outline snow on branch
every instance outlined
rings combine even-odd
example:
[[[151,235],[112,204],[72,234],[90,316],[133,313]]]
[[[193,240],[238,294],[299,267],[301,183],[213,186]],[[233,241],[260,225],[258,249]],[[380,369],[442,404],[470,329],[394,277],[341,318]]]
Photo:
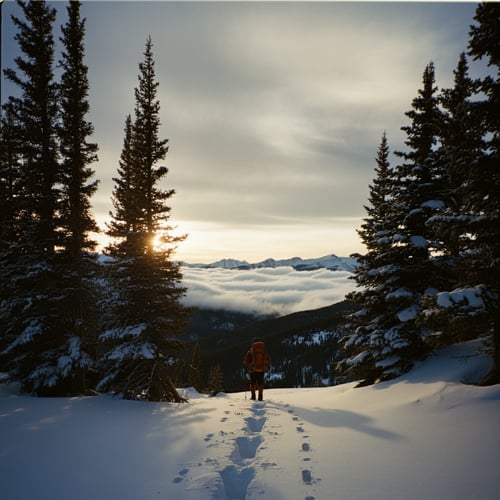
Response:
[[[455,290],[451,292],[441,292],[437,294],[437,305],[443,308],[451,308],[460,305],[468,306],[473,309],[477,309],[484,310],[485,304],[482,297],[483,293],[482,287],[475,287],[471,288],[463,288]]]

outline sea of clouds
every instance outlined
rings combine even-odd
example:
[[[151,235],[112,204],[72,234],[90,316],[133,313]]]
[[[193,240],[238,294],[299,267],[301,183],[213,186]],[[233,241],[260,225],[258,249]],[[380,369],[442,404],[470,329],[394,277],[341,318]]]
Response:
[[[355,289],[355,282],[349,278],[352,274],[346,271],[334,271],[323,269],[312,271],[297,271],[291,267],[265,268],[242,270],[215,268],[197,268],[183,267],[183,286],[187,287],[187,293],[182,302],[186,305],[210,309],[220,309],[258,314],[272,314],[283,315],[299,311],[314,309],[330,305],[343,300],[346,293]]]

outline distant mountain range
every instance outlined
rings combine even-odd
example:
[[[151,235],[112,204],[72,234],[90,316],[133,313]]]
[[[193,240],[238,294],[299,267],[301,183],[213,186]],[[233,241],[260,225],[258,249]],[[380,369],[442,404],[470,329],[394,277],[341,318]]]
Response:
[[[224,259],[208,264],[197,263],[195,264],[183,262],[183,266],[195,268],[219,268],[241,270],[246,270],[262,268],[291,267],[298,271],[311,271],[321,269],[326,269],[336,271],[343,271],[354,272],[357,265],[357,261],[349,257],[339,257],[333,254],[318,258],[304,259],[299,257],[277,260],[270,258],[257,263],[250,263],[244,260],[228,259]]]

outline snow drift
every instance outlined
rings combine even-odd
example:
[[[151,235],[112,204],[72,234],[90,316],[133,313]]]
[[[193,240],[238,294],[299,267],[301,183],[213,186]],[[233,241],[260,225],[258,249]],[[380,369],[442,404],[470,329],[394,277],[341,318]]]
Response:
[[[54,500],[138,500],[168,499],[407,500],[435,499],[446,500],[492,500],[498,493],[500,386],[480,387],[465,384],[482,378],[490,367],[489,357],[475,353],[479,342],[470,342],[441,351],[401,378],[370,387],[356,388],[354,383],[325,388],[267,390],[263,403],[247,400],[244,393],[223,394],[211,399],[188,389],[189,404],[158,404],[117,400],[107,396],[76,398],[37,399],[17,394],[12,386],[0,385],[0,495],[7,500],[33,500],[43,498]]]

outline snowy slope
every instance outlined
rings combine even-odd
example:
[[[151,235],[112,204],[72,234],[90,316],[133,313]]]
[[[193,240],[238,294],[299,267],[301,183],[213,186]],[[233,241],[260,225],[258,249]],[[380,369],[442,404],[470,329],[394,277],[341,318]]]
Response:
[[[241,393],[208,398],[189,390],[190,402],[184,405],[140,403],[115,400],[107,396],[82,398],[35,399],[14,394],[11,388],[3,386],[0,395],[0,498],[8,500],[111,500],[195,499],[346,500],[493,500],[498,493],[500,386],[478,387],[461,383],[482,377],[490,365],[485,356],[470,356],[477,345],[468,343],[445,350],[420,365],[403,378],[371,387],[354,389],[354,383],[329,388],[268,390],[264,402],[251,402]]]

